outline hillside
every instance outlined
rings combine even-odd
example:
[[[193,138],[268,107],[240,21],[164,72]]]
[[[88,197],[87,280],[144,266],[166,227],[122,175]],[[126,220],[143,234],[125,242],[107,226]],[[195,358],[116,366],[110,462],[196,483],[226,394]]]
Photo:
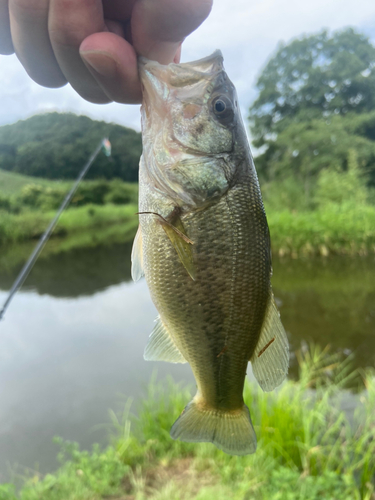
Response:
[[[34,116],[26,120],[22,120],[10,125],[0,126],[0,169],[20,174],[51,179],[74,179],[101,138],[108,136],[112,144],[112,158],[110,162],[102,154],[98,157],[88,174],[88,179],[102,178],[109,179],[118,178],[128,182],[136,182],[138,178],[138,167],[141,150],[141,134],[131,129],[119,125],[93,120],[85,116],[80,116],[70,113],[58,113],[54,112]]]

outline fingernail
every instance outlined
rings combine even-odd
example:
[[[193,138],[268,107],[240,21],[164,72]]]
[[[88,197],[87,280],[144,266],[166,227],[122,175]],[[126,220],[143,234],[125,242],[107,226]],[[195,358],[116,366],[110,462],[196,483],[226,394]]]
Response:
[[[116,76],[117,72],[117,65],[115,61],[111,57],[106,54],[102,52],[94,51],[88,51],[86,52],[81,52],[80,54],[85,63],[88,65],[89,69],[91,68],[100,75],[109,78]]]

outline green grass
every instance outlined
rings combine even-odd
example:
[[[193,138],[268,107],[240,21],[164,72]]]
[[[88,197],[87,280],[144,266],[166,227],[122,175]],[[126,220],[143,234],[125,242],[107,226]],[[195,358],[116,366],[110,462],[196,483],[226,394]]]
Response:
[[[21,192],[22,188],[27,185],[34,184],[40,185],[44,187],[54,187],[58,186],[64,187],[68,190],[72,183],[68,181],[56,181],[40,178],[32,177],[12,172],[10,172],[0,169],[0,196],[6,196],[15,195]]]
[[[121,418],[112,413],[114,433],[111,446],[102,452],[96,446],[91,453],[79,451],[77,445],[60,442],[62,467],[54,474],[29,478],[16,496],[12,485],[0,485],[0,500],[96,500],[108,498],[119,500],[213,500],[363,500],[373,500],[375,496],[375,373],[362,373],[366,388],[362,395],[352,424],[340,409],[341,390],[351,376],[349,362],[339,365],[336,357],[313,347],[308,353],[299,354],[300,368],[300,382],[287,381],[277,392],[265,393],[248,382],[245,388],[245,399],[250,408],[255,429],[258,436],[258,450],[254,455],[239,457],[228,456],[210,444],[180,443],[169,438],[169,429],[191,396],[191,390],[171,381],[160,382],[152,381],[137,417],[131,416],[127,405]]]
[[[270,229],[272,246],[273,251],[281,256],[290,255],[294,257],[316,255],[326,256],[330,254],[353,255],[367,255],[375,252],[375,207],[368,205],[332,205],[313,211],[299,212],[268,210],[267,215]]]
[[[108,204],[103,206],[93,205],[87,205],[75,208],[71,208],[63,213],[54,231],[53,236],[65,236],[75,234],[80,235],[84,232],[117,225],[119,234],[130,232],[138,225],[138,218],[135,214],[138,210],[137,205],[132,204],[124,205],[116,205]],[[0,244],[7,244],[39,238],[43,233],[54,216],[55,212],[28,211],[17,214],[12,214],[5,212],[0,212]]]
[[[328,203],[313,210],[299,210],[285,209],[285,204],[271,200],[266,203],[268,222],[270,227],[272,250],[281,256],[289,255],[293,257],[319,255],[326,256],[331,254],[350,255],[365,255],[375,253],[375,206],[351,201],[340,203]],[[38,237],[53,216],[53,212],[57,207],[71,183],[29,177],[0,170],[0,245],[13,242],[22,241]],[[123,223],[122,212],[124,205],[113,205],[112,203],[122,203],[126,200],[135,207],[137,196],[137,185],[115,181],[84,181],[74,198],[72,206],[64,213],[63,218],[53,235],[62,235],[80,231],[90,231],[101,226]],[[78,207],[74,204],[91,203],[91,197],[98,198],[97,205]],[[34,187],[39,184],[44,188],[40,194]],[[1,209],[1,197],[3,197],[3,209]],[[121,224],[117,225],[121,235]],[[7,211],[6,203],[11,205]],[[26,205],[34,203],[35,207]]]
[[[268,211],[267,215],[271,234],[272,250],[281,256],[290,255],[294,257],[318,255],[366,255],[375,253],[375,207],[369,206],[347,207],[338,207],[332,206],[319,211],[303,212],[292,213],[287,211],[279,212]],[[108,205],[87,205],[80,207],[72,207],[64,213],[53,235],[66,235],[80,231],[90,231],[95,228],[116,224],[120,234],[126,221],[134,228],[137,224],[137,218],[134,214],[138,211],[136,204],[122,205]],[[54,215],[54,211],[46,212],[31,210],[16,214],[12,214],[5,211],[0,211],[0,245],[3,244],[34,239],[41,235]]]
[[[81,246],[90,246],[95,242],[100,242],[102,232],[108,232],[111,240],[123,238],[124,233],[134,233],[134,228],[138,225],[137,208],[138,185],[117,180],[107,181],[83,181],[72,201],[71,206],[63,213],[52,236],[75,236],[75,247],[80,239]],[[54,216],[56,211],[72,184],[71,182],[62,182],[30,177],[0,170],[0,246],[36,239],[41,236]]]

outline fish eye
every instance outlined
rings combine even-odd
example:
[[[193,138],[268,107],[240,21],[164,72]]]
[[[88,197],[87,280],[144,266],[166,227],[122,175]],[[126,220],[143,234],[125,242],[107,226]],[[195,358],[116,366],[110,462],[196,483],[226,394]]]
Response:
[[[226,122],[230,121],[233,117],[233,105],[231,101],[228,97],[224,95],[220,95],[213,100],[212,103],[213,112],[220,121]]]
[[[215,111],[218,115],[219,114],[223,113],[226,109],[226,105],[224,101],[220,99],[218,99],[215,103],[214,108],[215,106]]]

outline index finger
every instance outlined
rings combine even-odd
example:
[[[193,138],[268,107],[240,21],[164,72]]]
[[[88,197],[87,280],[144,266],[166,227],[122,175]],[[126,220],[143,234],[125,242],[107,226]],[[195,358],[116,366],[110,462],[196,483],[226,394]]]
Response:
[[[64,75],[74,89],[85,99],[91,102],[98,103],[108,103],[109,99],[97,83],[84,64],[79,53],[79,48],[83,40],[92,34],[107,31],[105,24],[103,13],[103,6],[101,0],[50,0],[50,6],[48,20],[48,29],[51,42],[55,56]]]
[[[0,0],[0,54],[7,55],[11,55],[14,51],[11,35],[10,28],[9,13],[8,4],[8,0]]]
[[[136,52],[141,55],[150,59],[155,60],[162,64],[167,64],[173,61],[177,51],[182,41],[191,33],[206,19],[210,12],[212,7],[212,0],[137,0],[132,13],[132,30],[133,42]]]

